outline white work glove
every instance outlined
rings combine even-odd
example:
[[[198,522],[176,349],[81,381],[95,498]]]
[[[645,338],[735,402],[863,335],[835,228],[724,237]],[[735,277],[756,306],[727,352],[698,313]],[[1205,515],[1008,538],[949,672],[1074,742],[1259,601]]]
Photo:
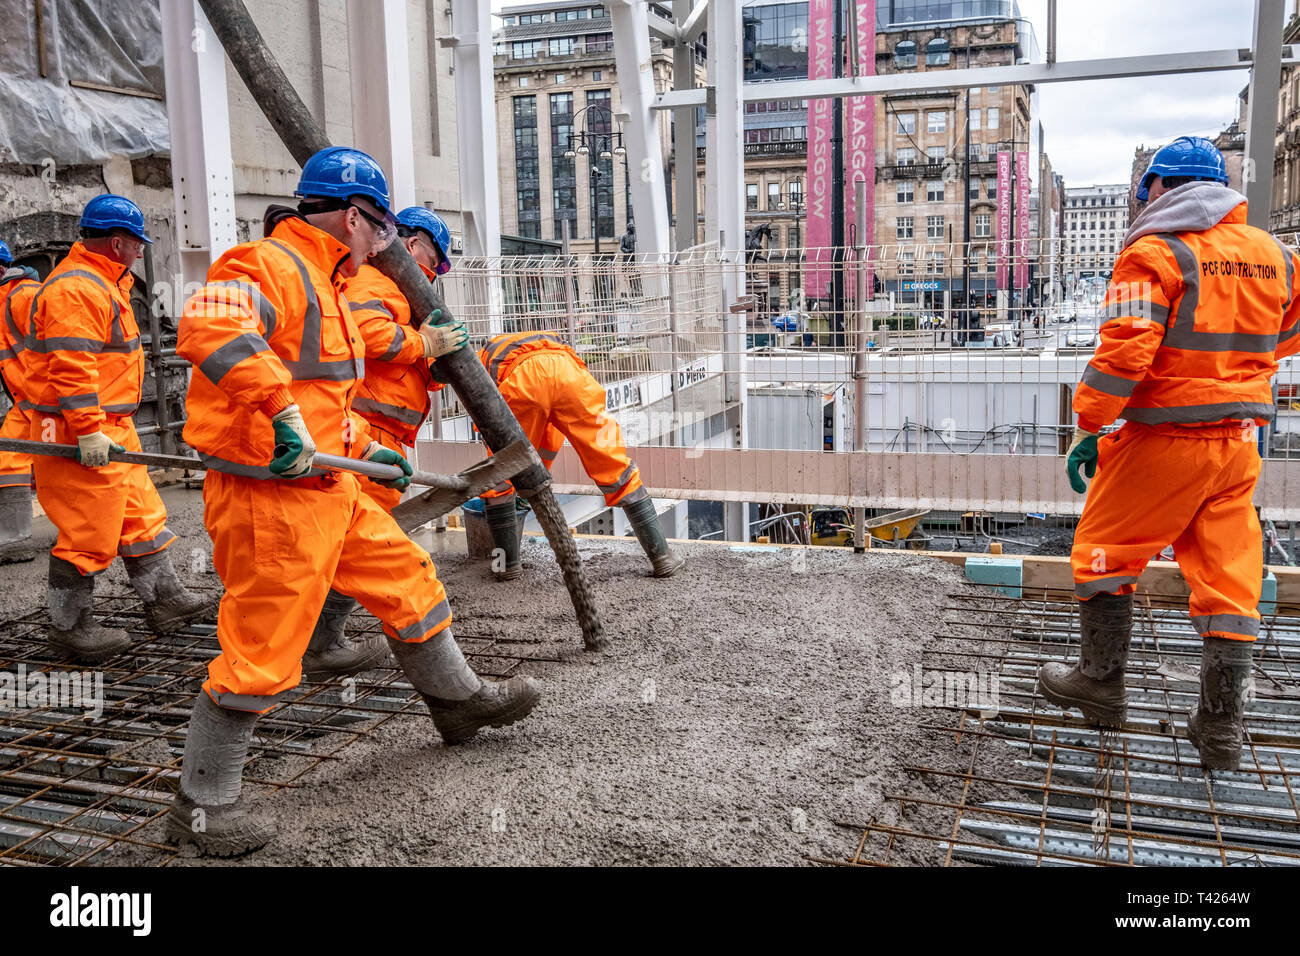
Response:
[[[298,405],[291,404],[272,417],[275,443],[274,457],[269,467],[273,473],[286,478],[296,478],[306,474],[311,469],[312,461],[317,449],[313,439],[308,431]]]
[[[424,359],[436,359],[460,350],[468,344],[469,339],[468,332],[464,324],[458,321],[440,325],[434,324],[441,316],[441,310],[435,310],[421,326],[419,331],[424,343]]]
[[[109,451],[124,452],[124,447],[114,442],[102,430],[78,436],[78,448],[77,461],[84,466],[94,468],[104,467],[110,463]]]

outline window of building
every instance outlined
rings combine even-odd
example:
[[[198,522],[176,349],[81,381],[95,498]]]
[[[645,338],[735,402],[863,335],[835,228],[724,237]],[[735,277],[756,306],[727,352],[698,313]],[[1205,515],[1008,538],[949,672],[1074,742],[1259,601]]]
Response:
[[[896,237],[899,241],[914,238],[914,217],[898,217],[896,221]]]
[[[901,276],[910,276],[914,274],[915,251],[900,251],[898,262],[898,274]]]
[[[747,211],[758,211],[758,203],[759,189],[757,184],[747,184],[746,189],[746,207]]]
[[[941,163],[946,159],[946,149],[942,146],[932,146],[927,148],[926,152],[928,160],[932,163],[936,162]]]
[[[518,77],[518,86],[521,88],[525,88],[529,86],[529,77],[525,76]]]
[[[562,85],[566,83],[567,75],[563,73],[558,73],[554,75],[554,83],[558,85]]]
[[[585,48],[585,52],[589,54],[608,52],[612,51],[613,47],[613,38],[612,33],[607,33],[603,34],[590,34],[585,36],[584,40]]]
[[[903,69],[916,67],[918,62],[918,49],[915,42],[905,40],[896,45],[894,51],[894,63],[897,68]]]
[[[927,111],[927,132],[932,133],[938,133],[945,132],[947,128],[947,111]]]
[[[520,236],[528,238],[540,238],[540,196],[538,170],[537,99],[532,95],[514,97],[513,106],[518,232]]]
[[[944,240],[944,216],[928,216],[926,234],[928,240]]]
[[[519,21],[520,25],[532,25],[550,22],[552,16],[548,13],[540,14],[528,14],[520,16]]]
[[[552,93],[549,98],[550,128],[550,146],[552,167],[553,217],[554,238],[563,239],[563,224],[566,219],[569,223],[569,238],[577,238],[577,200],[576,159],[563,157],[573,142],[574,97],[572,92]]]
[[[577,51],[577,37],[561,37],[559,38],[551,38],[549,41],[548,51],[550,56],[559,56],[570,55]]]
[[[989,107],[987,110],[987,117],[988,119],[987,128],[994,131],[998,130],[1000,123],[1000,109],[997,107]]]
[[[998,180],[993,177],[985,179],[986,197],[989,199],[997,199]]]
[[[941,252],[931,252],[928,256],[929,275],[943,275],[944,269],[945,255]]]
[[[773,182],[768,184],[768,188],[767,192],[768,196],[767,205],[769,211],[775,211],[779,210],[781,203],[781,188],[779,183]]]
[[[590,9],[591,18],[595,19],[608,17],[609,15],[606,9],[602,6],[600,7],[594,7]]]
[[[790,183],[788,192],[792,208],[798,208],[802,203],[802,182],[797,180]]]
[[[988,91],[990,95],[997,94],[1001,88],[998,86],[994,86],[992,85],[988,87]]]
[[[910,180],[899,180],[897,183],[897,203],[910,203],[914,201],[914,183]]]
[[[517,24],[517,18],[512,16],[510,17],[503,17],[503,25],[508,26],[513,26]]]
[[[974,231],[975,238],[991,238],[991,213],[975,214]]]
[[[512,43],[511,59],[522,59],[530,59],[539,56],[542,50],[542,41],[538,40],[522,41]]]
[[[601,159],[594,155],[590,157],[601,171],[596,188],[596,224],[600,236],[612,238],[615,234],[614,165],[613,157]],[[585,114],[585,124],[589,132],[599,135],[612,133],[611,90],[588,90],[586,96],[586,107],[590,111]]]
[[[979,179],[971,179],[968,181],[969,197],[972,200],[979,200]]]
[[[602,71],[598,70],[592,72],[592,82],[598,82],[602,81]]]
[[[970,112],[970,129],[973,131],[979,131],[981,128],[981,119],[982,113],[981,109],[972,109]]]
[[[941,180],[932,180],[927,182],[927,202],[943,202],[945,197],[945,183]]]
[[[935,37],[928,42],[926,48],[926,58],[927,66],[947,66],[950,61],[950,46],[947,39],[940,37]]]
[[[972,87],[969,91],[971,97],[978,98],[981,92],[981,87]]]
[[[916,155],[915,149],[911,147],[902,147],[897,150],[897,165],[912,165],[915,163]]]
[[[897,132],[901,135],[914,135],[916,131],[916,112],[896,113],[897,120]]]

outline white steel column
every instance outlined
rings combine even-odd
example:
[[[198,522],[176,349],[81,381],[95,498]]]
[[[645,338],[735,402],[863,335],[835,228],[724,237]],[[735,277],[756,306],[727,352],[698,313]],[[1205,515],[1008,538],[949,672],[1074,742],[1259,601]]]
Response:
[[[173,306],[183,306],[184,287],[204,282],[210,262],[237,243],[233,187],[233,171],[224,50],[195,0],[161,3],[167,109],[171,140],[171,159],[180,273],[177,277]]]
[[[1282,60],[1282,36],[1285,18],[1285,0],[1256,0],[1253,40],[1253,62],[1249,92],[1245,163],[1243,169],[1244,188],[1249,202],[1248,220],[1250,225],[1267,230],[1269,225]]]
[[[388,174],[394,211],[415,204],[415,171],[408,44],[409,32],[405,0],[347,0],[349,65],[354,146],[372,155]]]
[[[706,142],[706,178],[713,188],[706,198],[709,208],[705,221],[716,224],[717,234],[706,236],[706,241],[717,238],[724,261],[722,300],[724,312],[724,388],[726,404],[737,413],[731,448],[747,449],[745,344],[747,323],[744,311],[738,311],[745,292],[745,268],[743,110],[741,91],[743,79],[741,0],[713,0],[708,9],[708,44],[711,121]],[[724,534],[729,540],[748,541],[748,504],[741,501],[724,505]]]
[[[616,66],[623,109],[630,116],[624,127],[633,215],[636,224],[637,250],[638,254],[666,254],[669,250],[669,230],[663,166],[663,154],[657,113],[650,107],[656,94],[652,69],[647,9],[644,3],[631,0],[607,0],[606,4],[611,16]]]
[[[456,33],[452,40],[456,92],[461,202],[463,214],[464,252],[466,256],[499,256],[501,247],[496,111],[493,81],[493,52],[489,4],[471,0],[452,0],[453,29]]]

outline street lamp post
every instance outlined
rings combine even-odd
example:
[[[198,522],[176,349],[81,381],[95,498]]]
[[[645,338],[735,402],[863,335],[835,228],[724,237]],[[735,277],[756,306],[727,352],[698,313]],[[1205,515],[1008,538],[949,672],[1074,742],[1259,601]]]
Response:
[[[593,110],[609,117],[610,132],[591,132],[587,127],[587,119],[583,118],[583,129],[570,134],[568,148],[563,155],[569,160],[579,156],[586,157],[594,153],[597,160],[606,161],[617,155],[625,165],[625,183],[628,202],[630,206],[630,185],[627,181],[627,162],[621,127],[615,131],[612,111],[597,104],[591,104],[576,113],[573,118],[575,129],[578,117]],[[598,207],[598,189],[603,173],[597,162],[592,161],[590,180],[594,255],[600,256],[600,245]]]

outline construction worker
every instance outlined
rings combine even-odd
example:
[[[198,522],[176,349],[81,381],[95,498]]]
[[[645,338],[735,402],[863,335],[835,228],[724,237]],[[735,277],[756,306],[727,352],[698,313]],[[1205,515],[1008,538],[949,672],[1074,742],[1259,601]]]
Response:
[[[431,407],[429,392],[434,386],[430,371],[431,346],[411,321],[409,305],[397,285],[375,267],[366,263],[342,287],[365,345],[365,376],[352,403],[353,411],[367,423],[369,434],[382,446],[404,456],[406,448],[412,447]],[[357,636],[347,634],[346,626],[357,600],[330,589],[303,660],[303,673],[309,680],[356,673],[376,666],[388,655],[383,636],[372,632]],[[421,206],[407,208],[396,216],[398,236],[431,282],[450,269],[451,232],[441,217]],[[402,498],[402,491],[378,483],[364,482],[361,490],[390,514]]]
[[[549,333],[524,332],[494,337],[478,354],[548,470],[568,438],[586,471],[603,493],[607,506],[621,506],[652,565],[654,577],[669,577],[686,562],[670,549],[660,526],[653,500],[644,488],[636,465],[630,459],[618,425],[606,412],[606,394],[574,350]],[[484,494],[485,514],[495,545],[503,559],[494,570],[499,581],[515,579],[522,573],[514,487],[508,482]]]
[[[1229,188],[1224,159],[1209,140],[1184,136],[1155,154],[1136,195],[1149,206],[1134,220],[1108,286],[1100,343],[1074,396],[1077,423],[1066,466],[1075,492],[1089,491],[1071,557],[1082,632],[1080,659],[1075,667],[1049,663],[1039,670],[1039,686],[1047,699],[1064,707],[1079,707],[1089,720],[1105,725],[1121,725],[1126,717],[1124,674],[1131,633],[1132,593],[1148,559],[1171,542],[1190,589],[1191,623],[1204,639],[1199,703],[1188,718],[1188,736],[1209,769],[1237,769],[1240,759],[1244,702],[1259,621],[1262,563],[1260,526],[1251,500],[1261,465],[1255,430],[1274,414],[1270,383],[1280,359],[1300,349],[1300,258],[1269,234],[1247,225],[1246,197]],[[1126,420],[1121,430],[1099,439],[1099,431],[1119,418]],[[1078,471],[1095,480],[1089,489]]]
[[[29,413],[22,407],[28,399],[22,367],[26,357],[31,300],[40,285],[36,272],[26,267],[15,268],[9,247],[0,240],[0,337],[0,382],[11,404],[0,428],[0,437],[27,440],[30,433]],[[0,451],[0,565],[34,560],[37,551],[31,546],[32,494],[32,457],[21,453]]]
[[[485,684],[471,671],[451,634],[449,602],[429,555],[408,538],[351,473],[318,473],[311,468],[316,450],[400,466],[399,490],[409,483],[411,468],[402,455],[370,437],[366,423],[350,411],[364,373],[364,343],[341,288],[369,257],[396,237],[386,177],[376,161],[359,150],[335,147],[318,152],[303,166],[297,211],[273,206],[266,215],[266,238],[231,248],[210,268],[206,286],[188,301],[179,328],[178,352],[194,364],[184,438],[206,462],[205,522],[213,543],[213,563],[226,588],[217,623],[221,648],[192,710],[178,794],[168,818],[169,839],[196,844],[204,854],[230,856],[256,849],[273,837],[270,825],[252,820],[241,797],[241,773],[255,722],[301,680],[301,660],[331,584],[381,619],[390,650],[431,711],[434,725],[449,745],[467,740],[482,726],[502,726],[527,716],[541,696],[527,678]],[[462,325],[424,323],[419,332],[433,356],[448,354],[466,344]]]
[[[144,360],[129,294],[134,279],[130,271],[148,242],[140,209],[128,198],[109,194],[95,197],[85,207],[80,221],[81,237],[33,296],[23,387],[29,394],[31,439],[77,447],[76,459],[35,455],[34,472],[39,503],[59,531],[49,562],[50,645],[86,663],[100,662],[129,646],[126,631],[98,626],[91,612],[94,578],[121,555],[131,583],[144,602],[147,625],[156,633],[167,633],[210,611],[216,600],[192,593],[181,585],[167,551],[177,538],[166,526],[166,510],[144,466],[110,462],[110,452],[142,449],[131,418],[141,402]]]

